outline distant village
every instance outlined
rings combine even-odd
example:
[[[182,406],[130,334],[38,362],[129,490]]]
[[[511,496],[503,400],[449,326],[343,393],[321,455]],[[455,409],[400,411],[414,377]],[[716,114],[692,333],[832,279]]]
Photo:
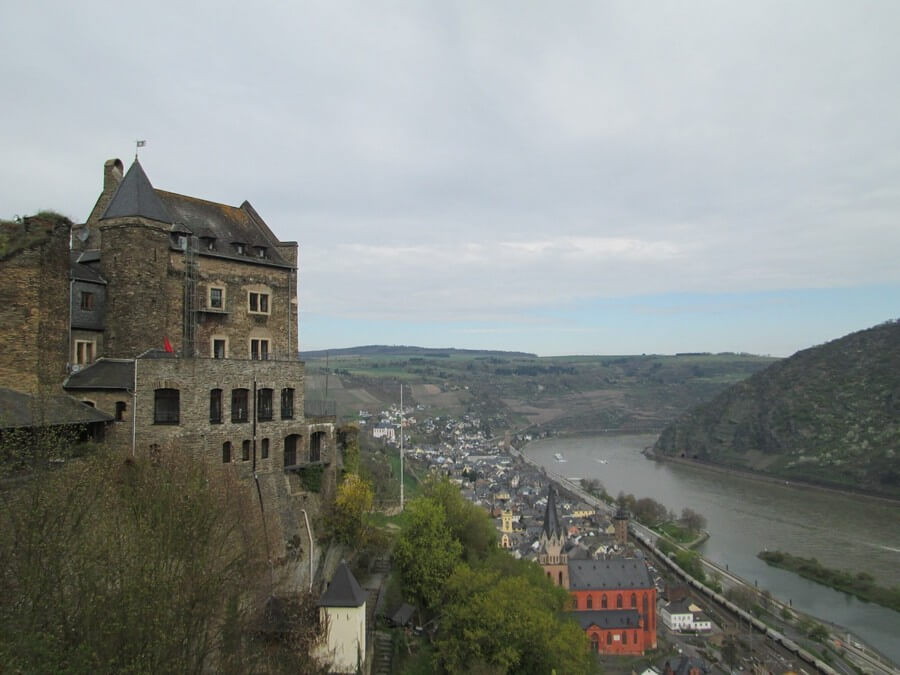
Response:
[[[600,653],[639,654],[656,645],[656,615],[671,632],[721,633],[708,614],[692,600],[685,586],[667,584],[656,568],[628,538],[628,513],[611,505],[595,506],[568,490],[559,491],[543,469],[527,461],[514,449],[534,440],[527,433],[497,441],[484,434],[481,418],[467,413],[459,417],[430,417],[423,405],[404,408],[394,405],[375,414],[359,410],[360,428],[391,445],[400,445],[400,428],[404,429],[405,456],[427,470],[442,473],[458,484],[464,497],[488,511],[497,529],[499,545],[516,558],[539,562],[555,582],[566,587],[574,599],[574,614],[591,639],[593,649]],[[707,667],[700,658],[681,658],[682,672],[707,672]],[[430,444],[412,443],[413,437],[440,439]],[[585,568],[603,568],[604,574],[586,575]],[[638,603],[639,593],[649,598],[649,604]],[[593,561],[607,561],[605,566],[596,565]],[[633,607],[633,615],[623,613]],[[659,668],[647,672],[664,672]]]

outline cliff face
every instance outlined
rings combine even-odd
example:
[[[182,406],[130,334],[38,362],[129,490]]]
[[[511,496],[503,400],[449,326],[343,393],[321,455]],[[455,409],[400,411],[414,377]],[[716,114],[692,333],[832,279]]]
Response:
[[[689,412],[663,431],[654,449],[658,454],[698,459],[719,464],[769,473],[775,476],[890,495],[900,497],[900,321],[893,321],[796,353],[724,391],[712,401]]]

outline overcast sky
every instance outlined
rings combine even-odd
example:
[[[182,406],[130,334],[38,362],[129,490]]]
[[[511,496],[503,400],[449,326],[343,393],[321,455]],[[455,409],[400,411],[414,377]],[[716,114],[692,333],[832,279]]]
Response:
[[[301,348],[318,349],[365,344],[406,344],[524,350],[542,354],[743,351],[784,355],[900,315],[900,1],[609,2],[240,2],[0,2],[0,134],[0,218],[51,208],[83,222],[100,192],[104,159],[120,157],[129,165],[137,138],[148,140],[140,160],[155,187],[237,205],[247,198],[281,239],[301,243]]]

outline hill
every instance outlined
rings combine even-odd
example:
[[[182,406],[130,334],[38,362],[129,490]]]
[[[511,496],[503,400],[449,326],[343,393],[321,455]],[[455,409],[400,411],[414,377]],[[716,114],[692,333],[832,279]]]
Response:
[[[708,403],[695,408],[664,429],[655,447],[656,454],[690,458],[738,468],[762,472],[783,478],[900,497],[900,322],[893,321],[799,352],[728,388]]]
[[[341,418],[354,418],[362,409],[374,413],[398,402],[400,382],[405,383],[405,402],[409,405],[421,405],[421,417],[469,414],[479,417],[495,436],[508,431],[527,431],[531,433],[585,433],[605,431],[658,431],[685,411],[772,363],[774,359],[743,354],[712,354],[538,357],[522,353],[412,347],[366,348],[349,353],[329,349],[329,358],[305,352],[307,399],[335,399]]]
[[[395,356],[399,355],[414,356],[421,356],[437,358],[446,358],[452,355],[509,357],[527,357],[536,358],[535,354],[523,352],[490,350],[481,350],[450,348],[430,348],[414,346],[396,345],[365,345],[346,348],[306,351],[300,354],[301,360],[321,359],[326,357],[371,356]]]

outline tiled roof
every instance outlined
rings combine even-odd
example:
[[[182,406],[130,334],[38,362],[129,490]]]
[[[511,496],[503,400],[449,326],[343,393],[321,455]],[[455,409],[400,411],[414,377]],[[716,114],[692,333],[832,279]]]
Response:
[[[571,612],[569,615],[575,619],[584,630],[588,629],[592,625],[600,628],[609,629],[640,628],[639,612],[634,609],[618,609],[616,610],[597,610],[579,611]]]
[[[644,561],[632,558],[627,559],[597,560],[579,560],[569,561],[569,577],[571,590],[607,590],[645,588],[653,588],[652,579]]]

